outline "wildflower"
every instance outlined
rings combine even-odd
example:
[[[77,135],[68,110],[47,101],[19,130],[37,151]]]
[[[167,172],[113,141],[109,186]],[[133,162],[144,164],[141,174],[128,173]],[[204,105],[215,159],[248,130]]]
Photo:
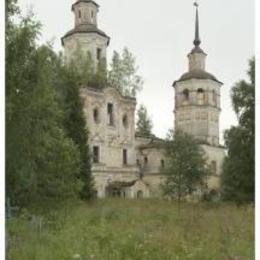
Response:
[[[74,254],[73,257],[73,259],[80,259],[81,258],[80,254]]]

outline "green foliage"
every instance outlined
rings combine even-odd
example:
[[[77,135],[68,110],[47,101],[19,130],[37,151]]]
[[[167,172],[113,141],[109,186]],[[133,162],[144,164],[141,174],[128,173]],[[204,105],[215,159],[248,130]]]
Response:
[[[99,61],[97,65],[97,69],[95,71],[94,65],[94,61],[92,56],[90,52],[85,53],[79,44],[73,54],[73,58],[69,61],[67,61],[69,68],[71,68],[77,71],[78,77],[79,85],[83,87],[88,87],[101,89],[107,86],[107,75],[106,60],[103,58]]]
[[[109,260],[134,259],[150,260],[179,259],[183,260],[190,259],[208,260],[239,259],[254,259],[254,207],[247,205],[240,207],[222,203],[213,207],[209,204],[198,203],[194,204],[183,203],[183,218],[180,219],[177,213],[177,204],[173,202],[168,202],[161,200],[102,200],[92,204],[74,202],[73,206],[68,205],[66,212],[63,207],[55,212],[51,211],[43,218],[42,222],[33,221],[24,216],[7,221],[8,241],[8,248],[7,253],[8,259],[31,260],[86,259]]]
[[[108,84],[112,87],[118,89],[120,93],[124,96],[128,96],[135,97],[137,92],[141,90],[143,85],[143,81],[142,79],[137,73],[138,68],[135,63],[135,58],[131,52],[126,48],[124,48],[122,53],[121,55],[117,52],[115,51],[113,55],[112,62],[110,66],[110,69],[108,73]]]
[[[249,69],[248,74],[250,79],[250,83],[243,80],[237,83],[232,89],[231,96],[234,110],[237,114],[239,125],[235,127],[235,125],[225,132],[225,143],[228,150],[228,154],[223,165],[222,184],[222,189],[223,199],[228,200],[233,200],[239,202],[250,201],[254,201],[255,160],[255,84],[255,62],[253,58],[249,63]]]
[[[149,118],[147,110],[145,106],[141,104],[137,112],[138,119],[137,122],[137,126],[136,133],[143,136],[151,136],[152,134],[152,127],[153,127],[151,119]]]
[[[6,160],[6,185],[7,197],[11,198],[11,203],[20,206],[28,206],[36,202],[64,200],[76,196],[82,189],[82,169],[84,164],[86,168],[87,177],[90,174],[89,158],[87,145],[80,147],[74,135],[69,131],[68,120],[76,118],[77,125],[81,127],[75,131],[84,131],[81,135],[86,135],[82,139],[87,140],[86,130],[80,110],[81,106],[76,82],[66,74],[62,64],[62,56],[57,56],[49,45],[37,46],[36,41],[40,31],[40,24],[34,20],[34,17],[30,14],[14,23],[12,17],[20,10],[15,6],[16,1],[8,1],[7,16],[8,24],[6,34]],[[89,187],[83,180],[85,194]],[[69,92],[64,93],[58,88],[62,86]],[[72,83],[72,89],[68,87],[68,83]]]
[[[79,82],[82,82],[82,75],[80,71],[78,71],[77,67],[71,66],[63,66],[59,72],[59,77],[61,80],[60,84],[61,95],[63,95],[64,101],[64,109],[66,112],[64,121],[65,131],[68,137],[70,137],[78,147],[80,154],[80,159],[81,163],[80,172],[79,176],[84,185],[81,192],[81,197],[84,199],[88,199],[92,196],[93,190],[93,182],[91,174],[91,157],[89,149],[88,140],[89,134],[87,128],[87,124],[83,110],[84,106],[83,101],[80,95],[80,87]]]
[[[161,169],[162,174],[166,175],[166,181],[163,187],[164,193],[172,198],[178,198],[178,202],[184,197],[192,193],[196,190],[202,191],[205,187],[204,181],[206,176],[208,175],[208,170],[204,153],[202,149],[193,138],[189,135],[180,131],[175,131],[177,132],[170,131],[164,145],[165,153],[167,160],[164,168]]]

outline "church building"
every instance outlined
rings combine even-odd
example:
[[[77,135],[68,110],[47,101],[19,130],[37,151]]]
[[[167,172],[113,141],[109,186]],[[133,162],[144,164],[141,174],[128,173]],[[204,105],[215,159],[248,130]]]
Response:
[[[92,86],[83,86],[81,94],[84,101],[84,110],[88,124],[89,136],[89,143],[92,153],[92,173],[94,180],[97,197],[102,198],[113,196],[129,198],[143,198],[160,197],[162,194],[161,187],[165,177],[160,175],[160,168],[164,166],[166,159],[161,145],[163,141],[157,137],[138,136],[135,131],[135,121],[136,99],[124,96],[115,88],[111,87],[99,88]],[[200,47],[198,6],[196,12],[196,25],[194,47],[188,56],[189,62],[188,72],[182,75],[173,85],[175,92],[175,128],[180,129],[192,135],[201,142],[212,169],[212,174],[208,179],[208,187],[214,191],[218,189],[222,163],[225,155],[224,148],[219,145],[219,124],[221,87],[222,83],[205,70],[206,53]],[[110,42],[110,37],[104,32],[98,28],[98,17],[99,5],[92,0],[78,0],[71,6],[75,17],[75,27],[62,37],[62,44],[64,48],[66,62],[73,60],[75,51],[79,48],[84,52],[90,54],[95,70],[101,60],[107,61],[107,48]]]

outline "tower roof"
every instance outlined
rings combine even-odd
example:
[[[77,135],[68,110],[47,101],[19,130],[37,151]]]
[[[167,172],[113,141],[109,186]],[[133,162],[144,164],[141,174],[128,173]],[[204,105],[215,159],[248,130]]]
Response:
[[[178,82],[194,79],[200,79],[204,80],[209,79],[217,82],[223,84],[222,82],[221,82],[212,74],[202,70],[193,70],[183,74],[178,80],[173,83],[173,86]]]
[[[193,42],[194,46],[188,56],[191,64],[190,67],[189,71],[183,74],[178,80],[173,83],[173,87],[177,83],[183,81],[194,79],[207,80],[212,80],[221,84],[224,84],[218,80],[213,74],[207,72],[202,64],[203,64],[207,54],[203,51],[200,47],[201,42],[199,32],[199,15],[198,6],[199,6],[197,2],[195,2],[194,5],[196,8],[195,29],[195,37]]]
[[[99,29],[94,25],[90,24],[80,24],[73,29],[69,31],[63,36],[61,40],[63,45],[63,40],[68,37],[76,33],[96,33],[102,36],[107,38],[108,39],[108,43],[109,45],[110,37],[106,35],[106,33]]]
[[[199,5],[196,1],[194,4],[195,8],[196,6],[196,10],[195,27],[195,37],[193,42],[194,46],[194,47],[191,52],[190,54],[197,53],[201,53],[205,54],[205,53],[200,47],[201,42],[200,38],[199,17],[199,11],[198,9]]]
[[[85,3],[92,3],[98,7],[100,6],[94,1],[92,0],[79,0],[75,2],[72,6],[72,10],[74,10],[74,6],[82,2]]]

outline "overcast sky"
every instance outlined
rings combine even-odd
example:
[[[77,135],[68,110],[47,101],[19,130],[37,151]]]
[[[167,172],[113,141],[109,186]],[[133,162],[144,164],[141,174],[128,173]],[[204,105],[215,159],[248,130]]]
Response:
[[[144,90],[137,96],[138,104],[142,103],[146,106],[154,124],[154,133],[160,137],[164,137],[169,128],[173,127],[174,91],[171,86],[173,81],[178,79],[187,69],[187,55],[193,46],[195,11],[192,0],[96,0],[100,7],[98,19],[99,28],[106,32],[112,38],[108,51],[109,61],[114,50],[120,51],[126,45],[136,57],[140,75],[144,78]],[[206,69],[224,83],[222,90],[222,111],[220,119],[220,125],[221,137],[223,131],[236,123],[236,118],[231,106],[230,91],[233,84],[239,80],[247,77],[248,59],[254,55],[254,0],[200,0],[200,31],[202,43],[201,47],[208,54]],[[54,46],[57,51],[62,50],[60,39],[64,34],[74,26],[74,18],[70,6],[76,1],[70,0],[61,0],[57,1],[45,0],[17,0],[23,11],[32,6],[37,18],[43,24],[42,41],[54,39]]]

